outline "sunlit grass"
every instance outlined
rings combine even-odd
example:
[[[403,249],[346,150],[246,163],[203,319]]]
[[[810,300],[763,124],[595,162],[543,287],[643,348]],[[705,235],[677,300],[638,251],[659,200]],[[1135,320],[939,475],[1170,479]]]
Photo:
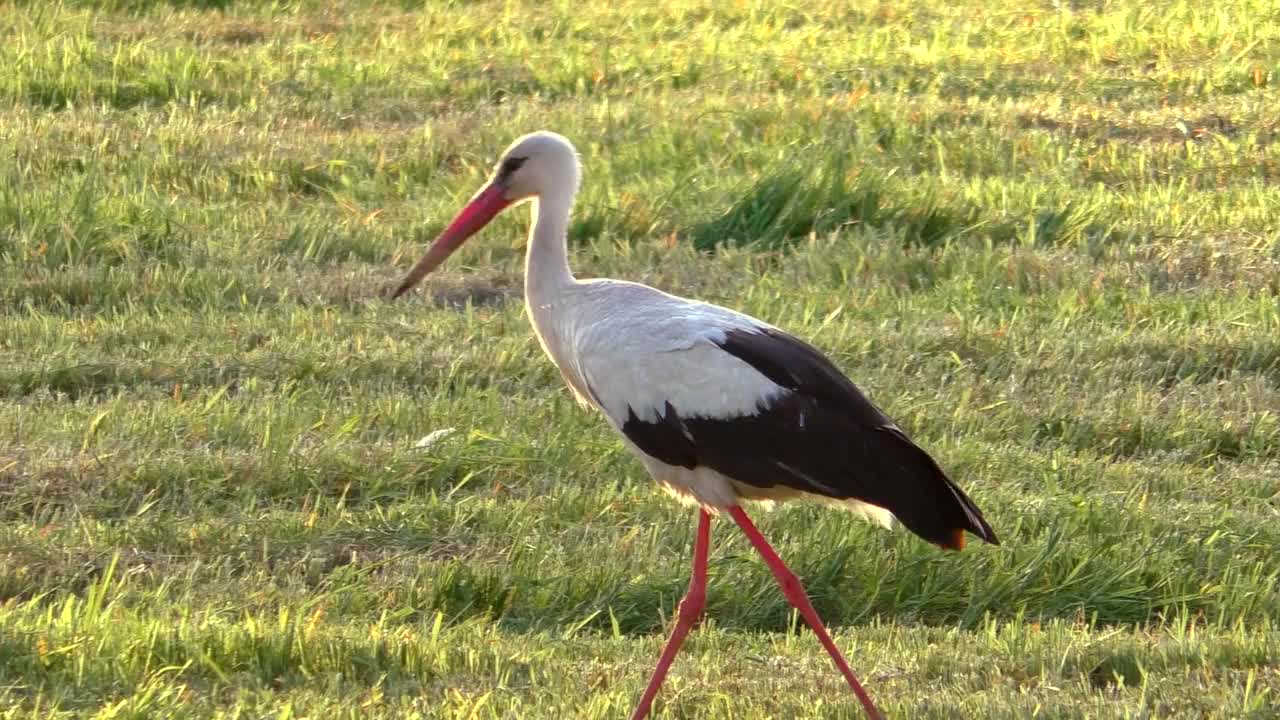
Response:
[[[520,304],[524,216],[503,217],[406,302],[384,303],[377,292],[416,258],[514,135],[541,127],[567,134],[581,150],[587,177],[570,232],[578,274],[626,277],[740,308],[813,340],[941,460],[984,510],[1005,544],[950,554],[823,507],[798,505],[760,516],[760,524],[800,575],[873,695],[891,718],[1271,718],[1280,699],[1280,529],[1280,240],[1274,83],[1280,79],[1280,7],[1268,2],[1048,4],[1011,10],[984,3],[776,4],[252,3],[31,1],[0,16],[0,714],[0,717],[251,717],[612,718],[626,715],[643,686],[687,579],[693,517],[658,492],[600,419],[578,409],[532,338]],[[692,637],[657,705],[657,717],[860,718],[849,693],[738,533],[716,524],[706,622]],[[418,439],[453,428],[427,449]]]

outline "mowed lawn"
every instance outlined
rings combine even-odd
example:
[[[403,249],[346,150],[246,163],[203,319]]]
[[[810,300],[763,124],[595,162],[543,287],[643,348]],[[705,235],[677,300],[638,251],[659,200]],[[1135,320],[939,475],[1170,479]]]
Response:
[[[622,718],[640,694],[686,585],[695,514],[664,497],[599,418],[577,407],[535,342],[521,306],[524,210],[500,219],[406,301],[387,303],[377,293],[412,263],[517,134],[545,127],[568,135],[582,152],[586,180],[570,233],[577,273],[628,278],[746,310],[816,343],[945,466],[983,509],[1004,543],[950,553],[819,505],[791,504],[757,518],[805,583],[851,662],[889,718],[1277,718],[1280,706],[1280,7],[1276,0],[1040,2],[641,2],[20,2],[0,8],[0,718]],[[655,718],[861,718],[852,695],[738,531],[721,521],[713,534],[708,610],[659,697]]]

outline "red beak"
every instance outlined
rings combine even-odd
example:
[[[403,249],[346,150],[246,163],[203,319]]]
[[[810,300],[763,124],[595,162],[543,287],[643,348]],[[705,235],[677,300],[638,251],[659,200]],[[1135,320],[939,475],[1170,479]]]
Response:
[[[513,202],[505,197],[505,188],[499,184],[491,183],[478,192],[434,242],[423,257],[412,269],[390,296],[393,300],[406,292],[439,265],[471,236],[488,224],[494,217]]]

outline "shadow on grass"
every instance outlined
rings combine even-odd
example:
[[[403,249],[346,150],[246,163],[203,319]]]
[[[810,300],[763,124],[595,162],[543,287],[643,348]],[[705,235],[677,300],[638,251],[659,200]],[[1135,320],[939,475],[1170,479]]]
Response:
[[[932,192],[911,192],[891,178],[862,169],[849,172],[843,158],[838,156],[809,168],[789,164],[765,175],[736,203],[719,217],[692,227],[688,234],[697,248],[710,251],[722,245],[750,245],[774,250],[812,234],[827,234],[848,226],[859,225],[891,230],[908,244],[934,248],[980,227],[982,234],[996,242],[1017,242],[1036,246],[1081,243],[1092,245],[1117,235],[1114,226],[1103,223],[1099,205],[1067,201],[1059,206],[1042,208],[1026,219],[983,217],[980,207],[957,203]]]
[[[694,245],[703,250],[712,250],[723,244],[748,245],[776,248],[815,233],[826,234],[845,226],[859,224],[875,226],[897,225],[914,241],[927,245],[938,245],[965,226],[965,221],[950,210],[928,202],[911,206],[898,204],[883,179],[865,171],[850,175],[841,160],[809,169],[790,166],[768,174],[756,183],[742,198],[719,217],[694,227],[690,233]]]

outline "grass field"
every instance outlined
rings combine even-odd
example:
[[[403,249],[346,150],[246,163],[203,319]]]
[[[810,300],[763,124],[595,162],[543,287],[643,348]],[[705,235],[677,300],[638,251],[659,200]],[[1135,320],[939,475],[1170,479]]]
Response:
[[[979,0],[876,2],[576,3],[118,2],[0,6],[0,718],[620,718],[639,696],[686,582],[694,516],[661,494],[602,422],[576,407],[535,342],[520,305],[524,212],[500,220],[406,303],[377,299],[473,191],[507,141],[530,129],[553,128],[577,142],[587,173],[571,236],[578,275],[623,277],[740,308],[796,332],[825,350],[967,487],[1005,543],[952,554],[819,506],[791,505],[757,518],[804,581],[871,693],[891,718],[1280,718],[1280,70],[1280,4],[1276,0],[1028,2],[1012,9]],[[856,702],[738,531],[716,524],[707,620],[691,637],[656,707],[660,718],[861,718]],[[424,448],[417,440],[450,427],[455,432]]]

